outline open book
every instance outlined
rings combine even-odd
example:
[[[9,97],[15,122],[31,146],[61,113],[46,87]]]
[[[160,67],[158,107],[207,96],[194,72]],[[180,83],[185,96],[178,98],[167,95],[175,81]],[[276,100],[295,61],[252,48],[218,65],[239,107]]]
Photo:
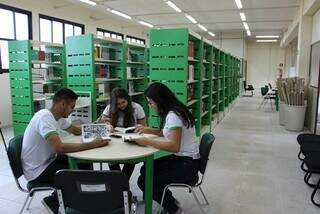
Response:
[[[130,127],[124,128],[120,127],[116,127],[114,130],[116,131],[114,132],[129,133],[134,133],[134,130],[137,128],[135,127]]]
[[[151,134],[142,134],[135,133],[131,134],[123,135],[122,138],[124,142],[133,143],[135,143],[135,140],[141,138],[154,138],[158,136]]]
[[[83,124],[81,125],[82,133],[82,141],[85,143],[93,141],[94,139],[101,138],[107,140],[111,140],[110,136],[109,138],[108,125],[106,124]]]

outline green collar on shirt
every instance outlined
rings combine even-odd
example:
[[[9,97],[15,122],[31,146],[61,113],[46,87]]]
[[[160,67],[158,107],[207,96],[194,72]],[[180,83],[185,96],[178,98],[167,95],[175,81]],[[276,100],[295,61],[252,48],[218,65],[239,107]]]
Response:
[[[57,122],[59,119],[60,119],[56,113],[50,108],[49,111],[51,112]]]

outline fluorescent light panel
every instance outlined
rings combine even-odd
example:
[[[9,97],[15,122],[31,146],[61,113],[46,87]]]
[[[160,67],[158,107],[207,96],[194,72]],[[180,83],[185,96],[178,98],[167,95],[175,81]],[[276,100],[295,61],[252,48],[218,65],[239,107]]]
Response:
[[[187,14],[185,14],[186,18],[188,18],[192,23],[196,24],[197,22],[193,17]]]
[[[115,14],[124,18],[128,19],[132,19],[130,16],[119,11],[113,9],[109,9],[111,13]]]
[[[203,25],[199,24],[198,23],[198,27],[205,31],[207,31],[207,27],[206,29]]]
[[[265,35],[261,36],[256,36],[256,38],[278,38],[281,36],[277,35]]]
[[[95,2],[88,0],[80,0],[81,2],[94,6],[96,5],[96,2]]]
[[[251,36],[251,32],[252,31],[248,30],[246,31],[248,36]]]
[[[243,13],[240,13],[240,16],[242,21],[246,21],[246,18],[245,13],[241,12]]]
[[[238,9],[242,9],[243,6],[242,5],[241,0],[235,0],[236,6],[237,4]]]
[[[183,11],[172,2],[170,1],[166,1],[167,6],[168,5],[175,10],[175,11],[180,13],[181,12]]]
[[[244,28],[247,30],[249,30],[249,26],[248,26],[247,22],[243,22]]]
[[[262,42],[260,43],[265,42],[277,42],[279,41],[275,39],[273,40],[256,40],[256,42]]]
[[[215,37],[215,34],[211,32],[209,32],[207,33],[213,37]]]
[[[143,21],[137,21],[141,24],[147,26],[151,28],[155,27],[151,24]]]

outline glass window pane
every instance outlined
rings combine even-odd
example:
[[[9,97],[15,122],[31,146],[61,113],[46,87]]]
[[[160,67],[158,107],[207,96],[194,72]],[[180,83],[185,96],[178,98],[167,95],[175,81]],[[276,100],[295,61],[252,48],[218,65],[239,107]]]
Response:
[[[110,33],[105,32],[104,35],[105,37],[109,37],[110,38],[111,37]]]
[[[112,38],[116,39],[117,37],[117,35],[116,34],[112,34]]]
[[[40,19],[40,41],[45,42],[52,42],[51,31],[51,26],[52,22],[49,20],[44,19]]]
[[[81,35],[82,33],[82,28],[77,26],[74,26],[74,35]]]
[[[117,39],[121,40],[122,38],[122,37],[118,35],[117,38]]]
[[[67,24],[65,24],[65,37],[74,36],[73,25]]]
[[[97,34],[99,37],[103,37],[104,35],[105,34],[101,31],[97,31]]]
[[[0,33],[0,37],[3,38],[14,39],[14,35],[13,12],[8,10],[0,9],[0,18],[1,22]]]
[[[28,40],[29,38],[28,21],[28,16],[24,14],[19,13],[15,13],[16,29],[16,39],[19,40]]]
[[[0,40],[0,47],[1,57],[1,61],[2,69],[9,69],[9,65],[8,52],[8,42],[6,41]]]
[[[53,41],[54,43],[58,43],[62,44],[63,42],[63,24],[60,22],[53,21]]]

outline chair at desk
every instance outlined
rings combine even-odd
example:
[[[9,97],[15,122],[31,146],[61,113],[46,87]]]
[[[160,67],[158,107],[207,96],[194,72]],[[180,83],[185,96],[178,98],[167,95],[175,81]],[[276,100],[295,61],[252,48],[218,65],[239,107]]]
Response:
[[[244,90],[246,94],[247,91],[251,92],[251,95],[249,96],[253,96],[254,89],[252,85],[247,85],[245,80],[244,82],[243,80],[244,86]]]
[[[27,184],[26,188],[22,187],[22,186],[19,181],[19,179],[23,174],[23,172],[21,160],[21,152],[23,139],[23,135],[20,135],[13,138],[9,141],[9,145],[7,146],[4,140],[5,139],[3,139],[9,161],[10,166],[17,186],[19,190],[28,194],[20,211],[20,213],[23,213],[25,207],[28,201],[29,201],[28,205],[26,209],[28,210],[29,208],[35,193],[41,191],[49,191],[54,189],[49,185],[47,184],[37,184],[35,185],[29,182]],[[1,134],[2,136],[2,131]]]
[[[59,203],[59,211],[61,214],[70,213],[78,214],[101,213],[123,213],[127,214],[136,212],[133,205],[131,209],[132,202],[130,189],[129,188],[129,182],[127,176],[121,172],[117,171],[103,171],[81,170],[60,170],[56,173],[55,180],[55,185],[57,192]]]
[[[207,164],[212,145],[213,145],[215,138],[211,133],[205,133],[202,137],[199,145],[200,159],[200,165],[199,169],[201,176],[200,174],[201,177],[196,184],[192,185],[190,185],[182,183],[174,183],[168,184],[165,188],[163,192],[161,203],[161,208],[162,206],[166,191],[169,188],[187,188],[189,191],[189,193],[192,193],[202,213],[205,213],[196,194],[194,190],[195,188],[199,188],[206,203],[207,206],[209,203],[201,187],[202,184],[204,180]]]

